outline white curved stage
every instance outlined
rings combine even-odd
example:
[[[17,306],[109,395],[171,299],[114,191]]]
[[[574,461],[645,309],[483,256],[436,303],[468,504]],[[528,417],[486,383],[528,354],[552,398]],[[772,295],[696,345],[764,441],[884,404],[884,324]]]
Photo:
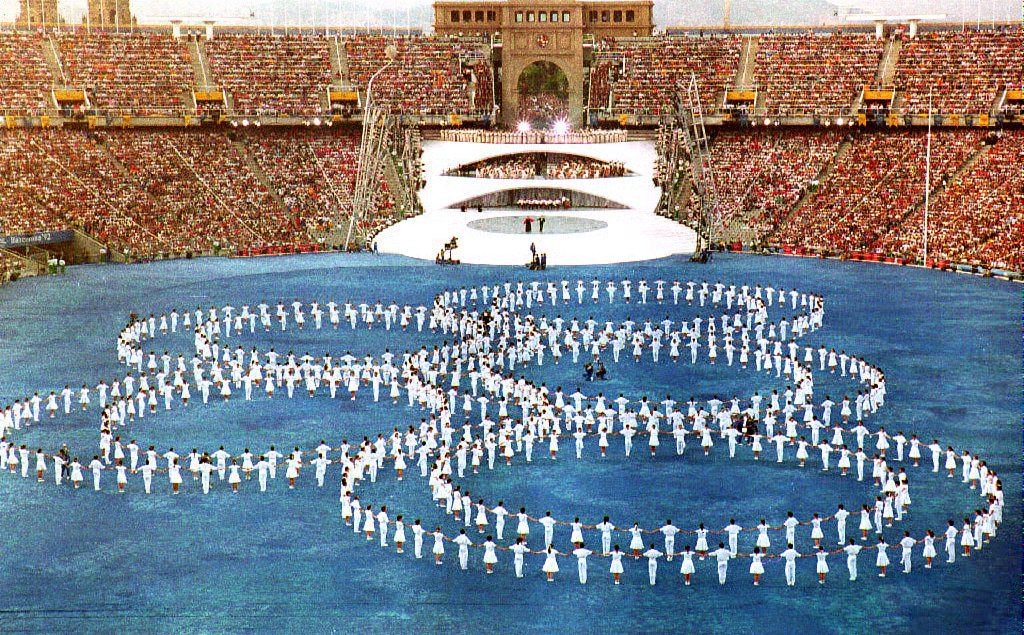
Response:
[[[652,184],[656,153],[652,142],[629,142],[605,144],[493,144],[426,141],[423,150],[423,168],[426,185],[419,193],[425,213],[381,231],[376,240],[379,251],[432,260],[445,242],[456,236],[460,245],[454,256],[468,264],[523,265],[529,260],[531,242],[541,252],[547,254],[549,265],[603,264],[644,260],[694,252],[696,235],[689,228],[653,213],[662,192]],[[597,179],[492,179],[441,176],[450,169],[483,159],[525,152],[563,153],[622,163],[634,176]],[[557,211],[493,210],[462,212],[451,207],[471,198],[502,190],[532,187],[566,189],[596,195],[622,204],[625,209],[589,209]],[[468,225],[483,219],[526,215],[538,217],[572,216],[597,221],[588,225],[602,228],[574,233],[507,233],[473,228]]]

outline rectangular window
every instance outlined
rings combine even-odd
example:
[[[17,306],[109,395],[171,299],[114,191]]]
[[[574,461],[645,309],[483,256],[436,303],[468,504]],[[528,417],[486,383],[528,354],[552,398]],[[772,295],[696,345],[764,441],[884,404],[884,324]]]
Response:
[[[456,10],[452,10],[454,11],[451,11],[451,22],[459,22],[460,13]]]
[[[535,15],[533,11],[528,11],[527,14],[527,22],[531,23],[535,21]]]
[[[464,10],[462,13],[462,18],[463,22],[470,22],[472,18],[472,12],[469,10]]]
[[[635,11],[633,10],[627,10],[626,13],[626,21],[629,22],[634,22],[635,20]]]
[[[610,18],[610,12],[606,10],[605,10],[601,12],[601,22],[605,23],[609,22]]]
[[[521,11],[517,11],[515,15],[515,22],[520,23],[524,22],[523,21],[523,12]]]
[[[559,13],[557,12],[551,12],[550,17],[550,21],[556,24],[559,20]]]
[[[481,10],[477,10],[475,13],[475,20],[478,22],[482,22],[484,19],[484,12]]]
[[[547,12],[541,11],[542,12],[538,12],[538,18],[539,22],[547,22],[548,14]]]
[[[562,23],[566,23],[570,22],[570,13],[566,11],[562,13]]]
[[[496,12],[491,10],[490,10],[488,11],[487,12],[487,21],[492,22],[496,21]]]
[[[615,10],[613,16],[613,21],[617,23],[623,22],[622,21],[622,11],[618,10]]]
[[[590,21],[593,22],[597,22],[598,20],[598,13],[596,10],[592,10],[591,12],[590,10]]]

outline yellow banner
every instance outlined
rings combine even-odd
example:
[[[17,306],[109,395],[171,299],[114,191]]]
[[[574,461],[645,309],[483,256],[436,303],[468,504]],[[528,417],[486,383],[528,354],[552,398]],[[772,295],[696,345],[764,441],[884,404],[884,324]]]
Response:
[[[358,93],[355,91],[330,91],[330,100],[333,102],[358,102]]]
[[[979,125],[982,127],[989,127],[989,114],[983,114],[979,116]]]
[[[754,101],[756,98],[756,94],[754,91],[744,90],[729,90],[726,95],[727,101]]]
[[[50,123],[50,117],[46,115],[44,115],[40,117],[40,126],[46,128],[44,127],[49,127]]]
[[[857,120],[859,125],[861,126],[865,126],[867,122],[867,117],[865,113],[859,113],[857,116]]]
[[[58,102],[68,101],[72,102],[77,101],[84,101],[85,97],[84,92],[79,90],[55,90],[54,93],[55,97]]]

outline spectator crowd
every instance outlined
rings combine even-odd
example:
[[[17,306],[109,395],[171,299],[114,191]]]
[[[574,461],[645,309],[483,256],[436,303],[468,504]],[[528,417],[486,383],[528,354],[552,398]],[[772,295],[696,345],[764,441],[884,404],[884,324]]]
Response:
[[[873,250],[877,242],[923,202],[925,184],[927,139],[924,130],[893,132],[868,132],[854,136],[812,199],[790,218],[775,236],[779,242],[844,252]],[[931,156],[931,175],[933,187],[952,176],[980,146],[982,133],[970,129],[941,131],[933,134]]]
[[[0,108],[13,112],[37,112],[56,107],[49,91],[65,87],[87,91],[88,107],[98,111],[161,114],[203,110],[189,95],[194,87],[226,89],[230,106],[239,114],[318,116],[331,112],[328,88],[350,86],[364,91],[372,75],[391,62],[375,83],[378,102],[398,112],[426,115],[493,114],[496,109],[490,44],[481,37],[291,34],[257,31],[217,31],[212,39],[173,38],[170,34],[144,31],[117,33],[68,27],[52,34],[0,31]],[[646,38],[607,38],[596,42],[589,77],[588,106],[607,113],[659,116],[667,113],[694,74],[705,112],[726,108],[723,91],[735,87],[756,89],[758,96],[757,116],[813,114],[847,115],[862,87],[879,83],[886,42],[864,33],[810,31],[806,33],[767,33],[749,39],[745,56],[743,36],[663,35]],[[894,114],[924,114],[931,94],[936,113],[981,115],[994,112],[1004,91],[1024,88],[1024,30],[1017,26],[988,30],[924,30],[912,38],[904,32],[894,33],[897,54],[892,80],[898,93]],[[543,95],[525,95],[518,107],[525,118],[548,122],[568,116],[566,102]],[[1004,112],[1016,113],[1020,107],[1010,103]]]
[[[929,233],[929,258],[976,264],[991,264],[1015,271],[1024,270],[1024,236],[1022,232],[1022,212],[1024,208],[1024,134],[1020,129],[993,135],[980,150],[981,154],[974,163],[968,166],[960,178],[940,189],[930,200],[928,221]],[[920,206],[877,244],[882,252],[908,258],[920,258],[924,248],[924,208]]]
[[[234,102],[234,109],[241,113],[256,113],[306,115],[316,115],[325,111],[326,91],[333,79],[328,38],[318,36],[286,36],[247,33],[243,34],[219,34],[212,40],[205,42],[206,57],[215,80],[228,91]]]
[[[843,137],[841,131],[789,130],[774,128],[754,131],[722,131],[715,136],[710,147],[712,168],[715,175],[719,209],[724,229],[741,226],[751,227],[761,236],[769,235],[784,221],[797,201],[814,186],[815,179],[835,154]],[[693,220],[699,212],[697,198],[691,196],[688,217]]]
[[[58,35],[55,39],[68,84],[86,89],[93,107],[106,110],[134,111],[141,115],[181,113],[193,103],[190,93],[196,81],[188,51],[183,43],[169,35],[142,33],[113,33],[98,32],[88,35],[65,33]]]
[[[166,257],[316,243],[335,221],[350,217],[359,142],[358,129],[324,128],[288,131],[251,130],[235,137],[235,131],[142,129],[90,131],[53,129],[17,129],[0,131],[0,170],[6,177],[0,184],[0,235],[21,235],[76,228],[129,258]],[[373,233],[393,222],[394,203],[382,181],[376,216],[361,221]]]
[[[846,34],[838,32],[826,34],[765,34],[758,39],[754,80],[756,88],[764,94],[764,103],[769,116],[815,114],[832,116],[847,115],[854,100],[861,88],[873,82],[882,57],[883,43],[871,34]]]
[[[702,103],[707,111],[717,103],[719,93],[733,83],[737,72],[742,40],[738,35],[703,37],[667,35],[641,39],[606,39],[595,45],[595,71],[591,86],[591,102],[599,107],[609,104],[614,112],[653,115],[661,115],[670,112],[679,92],[691,80],[691,74],[696,75]]]
[[[339,126],[278,129],[253,128],[142,129],[12,128],[0,132],[0,224],[3,236],[76,228],[132,259],[314,243],[335,224],[351,218],[359,147],[359,131]],[[371,76],[388,64],[374,84],[375,99],[395,112],[434,115],[494,111],[494,87],[487,41],[482,38],[291,35],[218,32],[211,41],[190,41],[152,32],[108,33],[69,29],[55,34],[0,31],[0,107],[10,114],[51,109],[54,87],[82,87],[94,109],[157,115],[194,107],[189,90],[198,85],[222,87],[238,113],[317,115],[327,112],[329,86],[352,85],[364,91]],[[723,225],[746,227],[767,243],[840,253],[871,252],[914,259],[923,249],[926,133],[922,130],[786,129],[760,128],[717,131],[710,147]],[[747,67],[762,105],[770,114],[844,114],[862,86],[877,82],[887,42],[868,35],[838,33],[764,34],[745,44],[740,36],[667,35],[597,41],[589,87],[590,105],[610,112],[664,115],[694,74],[706,109],[716,108],[725,89],[736,85],[743,49],[752,61]],[[932,135],[928,252],[935,258],[1021,269],[1024,134],[1012,128],[994,135],[982,129],[939,128]],[[1024,31],[1015,27],[985,31],[922,31],[915,39],[897,32],[890,44],[897,53],[895,113],[924,113],[930,98],[937,114],[993,113],[1005,91],[1024,89]],[[479,164],[474,175],[489,178],[602,178],[626,175],[625,165],[574,157],[516,157]],[[445,140],[487,143],[580,143],[625,141],[625,130],[516,131],[444,129],[425,133]],[[520,113],[544,126],[569,115],[565,100],[541,94],[523,96]],[[382,174],[376,193],[378,214],[360,221],[371,234],[397,220],[395,198]],[[698,209],[694,196],[683,209],[692,220]]]
[[[930,94],[933,112],[947,114],[989,114],[995,106],[996,99],[1002,88],[1024,85],[1024,31],[1018,26],[994,31],[940,31],[919,33],[915,39],[907,37],[903,39],[895,76],[896,87],[903,96],[899,111],[914,114],[928,113]]]
[[[434,37],[416,36],[394,37],[367,35],[344,38],[344,49],[351,82],[364,89],[373,75],[388,63],[387,48],[394,47],[396,56],[373,84],[373,100],[396,112],[436,115],[472,112],[481,108],[490,111],[485,95],[492,93],[490,71],[475,73],[482,65],[484,40],[473,38]],[[473,95],[475,91],[481,96],[479,100]]]
[[[23,32],[0,32],[0,78],[0,110],[16,112],[39,112],[48,106],[47,95],[53,86],[54,80],[49,67],[42,53],[43,39],[39,34]]]

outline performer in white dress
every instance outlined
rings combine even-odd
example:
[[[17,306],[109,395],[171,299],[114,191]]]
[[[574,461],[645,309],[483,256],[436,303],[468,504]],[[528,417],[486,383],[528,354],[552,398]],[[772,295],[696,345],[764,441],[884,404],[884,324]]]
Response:
[[[762,555],[759,547],[755,547],[753,552],[751,555],[751,562],[749,570],[753,577],[753,582],[754,586],[759,586],[760,578],[764,573],[764,568],[762,562]]]
[[[548,582],[553,582],[554,578],[554,573],[558,573],[559,569],[557,559],[558,552],[553,547],[549,545],[546,550],[546,557],[541,570],[546,574],[546,578]]]
[[[611,559],[610,572],[612,573],[615,585],[619,585],[623,571],[622,559],[623,555],[618,545],[615,545],[610,554]]]

